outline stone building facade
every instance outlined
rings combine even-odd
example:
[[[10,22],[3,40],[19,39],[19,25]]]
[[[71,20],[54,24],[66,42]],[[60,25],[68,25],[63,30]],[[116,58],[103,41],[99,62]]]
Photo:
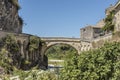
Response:
[[[92,26],[86,26],[85,28],[81,28],[80,30],[81,34],[80,38],[83,40],[91,40],[95,38],[99,37],[102,32],[101,28]]]
[[[100,29],[102,29],[105,24],[104,19],[100,20],[96,25],[92,26],[90,25],[83,28],[81,28],[81,38],[85,38],[82,36],[85,36],[89,38],[93,38],[94,36],[92,35],[96,35],[95,31],[96,33],[97,31],[98,35],[101,30],[97,30]],[[107,17],[111,11],[114,11],[114,16],[113,23],[115,24],[114,29],[115,27],[115,32],[118,31],[120,31],[120,1],[118,1],[114,6],[112,5],[108,8],[105,10],[106,17]],[[96,29],[96,28],[97,28],[98,29]],[[93,31],[93,29],[94,29],[94,30]]]
[[[81,51],[86,51],[92,49],[97,48],[103,45],[104,43],[104,42],[108,41],[112,41],[113,37],[113,36],[111,32],[107,33],[102,31],[103,26],[104,28],[105,22],[105,18],[101,20],[95,25],[93,26],[90,25],[80,29],[80,35],[81,33],[80,37],[82,41],[81,40],[81,45],[85,45],[81,47]],[[113,22],[112,22],[114,25],[114,32],[119,32],[120,30],[120,1],[118,1],[114,6],[112,5],[108,8],[105,10],[106,18],[112,10],[113,11],[115,12],[114,15]],[[90,45],[92,46],[88,46],[88,44]]]
[[[115,18],[114,16],[115,22],[114,20],[115,27],[115,31],[120,31],[120,1],[114,6],[115,14]]]
[[[12,32],[18,33],[22,33],[22,28],[23,22],[22,18],[18,15],[18,9],[20,8],[17,0],[0,0],[0,30]]]

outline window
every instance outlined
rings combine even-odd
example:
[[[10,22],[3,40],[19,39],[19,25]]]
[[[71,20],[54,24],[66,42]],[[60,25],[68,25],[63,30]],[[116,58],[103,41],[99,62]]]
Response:
[[[86,30],[87,29],[83,29],[84,33]]]

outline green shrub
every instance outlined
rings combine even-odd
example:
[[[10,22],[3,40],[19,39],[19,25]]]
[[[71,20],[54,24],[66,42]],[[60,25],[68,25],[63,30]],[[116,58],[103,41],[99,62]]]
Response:
[[[80,56],[74,56],[71,60],[67,61],[65,66],[61,73],[61,79],[64,80],[69,80],[67,79],[72,80],[119,80],[120,78],[120,42],[114,42],[112,43],[106,43],[102,48],[94,50],[81,53]]]
[[[114,31],[114,27],[113,20],[115,12],[114,10],[110,12],[109,15],[108,14],[104,21],[105,23],[104,27],[103,25],[103,30],[109,32],[110,31]]]

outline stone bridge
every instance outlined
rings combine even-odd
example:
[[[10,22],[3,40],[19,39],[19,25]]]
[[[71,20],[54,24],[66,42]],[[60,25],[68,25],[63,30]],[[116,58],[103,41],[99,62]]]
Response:
[[[72,38],[58,37],[41,37],[41,40],[45,41],[46,45],[46,47],[44,51],[44,54],[46,50],[52,46],[58,44],[65,44],[69,45],[74,48],[78,51],[79,54],[81,50],[81,42],[80,38]]]

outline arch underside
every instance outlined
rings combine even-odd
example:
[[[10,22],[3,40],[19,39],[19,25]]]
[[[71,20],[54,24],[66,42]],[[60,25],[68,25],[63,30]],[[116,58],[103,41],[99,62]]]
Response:
[[[58,44],[64,45],[68,45],[73,48],[77,51],[78,54],[79,52],[80,48],[79,50],[80,46],[80,43],[68,42],[49,42],[51,43],[47,43],[47,46],[44,52],[45,54],[47,50],[51,47]]]

